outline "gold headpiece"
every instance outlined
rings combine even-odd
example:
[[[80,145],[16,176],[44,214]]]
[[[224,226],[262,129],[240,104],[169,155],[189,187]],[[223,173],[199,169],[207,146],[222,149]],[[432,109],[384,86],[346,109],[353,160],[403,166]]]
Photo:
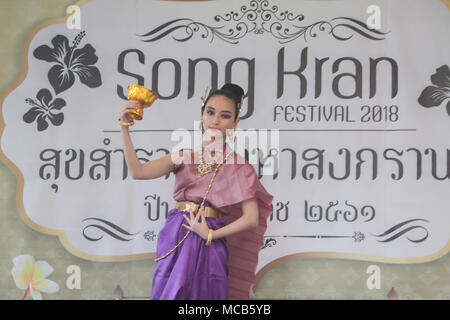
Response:
[[[201,99],[202,99],[202,107],[206,106],[205,105],[205,103],[207,99],[208,98],[211,91],[211,88],[209,87],[207,87],[205,91],[205,93]]]
[[[238,105],[238,109],[240,110],[243,104],[244,99],[245,95],[242,95],[241,98],[241,100],[239,104]]]

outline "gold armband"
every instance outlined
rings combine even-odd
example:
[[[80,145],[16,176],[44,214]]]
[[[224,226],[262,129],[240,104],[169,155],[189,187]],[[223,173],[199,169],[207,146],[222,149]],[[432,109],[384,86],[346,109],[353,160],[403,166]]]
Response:
[[[133,120],[129,122],[125,122],[120,120],[120,117],[118,120],[118,124],[122,126],[130,126],[134,125],[134,120]]]
[[[213,229],[209,229],[208,233],[208,237],[206,242],[206,246],[209,246],[211,243],[213,235]]]

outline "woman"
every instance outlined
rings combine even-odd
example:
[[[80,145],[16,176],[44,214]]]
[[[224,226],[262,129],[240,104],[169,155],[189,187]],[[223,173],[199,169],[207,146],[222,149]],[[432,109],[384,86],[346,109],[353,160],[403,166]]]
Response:
[[[239,121],[239,115],[244,95],[242,88],[234,84],[226,84],[219,90],[214,91],[205,98],[201,111],[202,132],[211,137],[210,141],[204,140],[198,149],[169,154],[159,159],[140,164],[129,135],[127,123],[131,121],[127,114],[137,107],[136,102],[129,102],[122,111],[120,121],[123,140],[125,157],[130,173],[134,179],[154,179],[165,175],[170,172],[175,172],[174,198],[177,202],[176,208],[170,210],[165,225],[158,235],[155,270],[152,291],[152,299],[248,299],[250,290],[254,282],[258,256],[262,242],[262,238],[267,227],[266,220],[272,212],[271,204],[273,197],[262,186],[252,165],[232,150],[225,141],[227,130],[235,128]]]

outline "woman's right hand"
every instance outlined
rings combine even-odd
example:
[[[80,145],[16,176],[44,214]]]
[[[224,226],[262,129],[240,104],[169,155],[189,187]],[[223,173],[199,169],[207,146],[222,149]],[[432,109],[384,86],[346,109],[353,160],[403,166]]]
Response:
[[[121,111],[120,116],[120,120],[124,122],[129,122],[133,120],[129,115],[129,113],[131,113],[135,111],[139,106],[139,104],[137,101],[131,100],[124,106],[124,107]]]

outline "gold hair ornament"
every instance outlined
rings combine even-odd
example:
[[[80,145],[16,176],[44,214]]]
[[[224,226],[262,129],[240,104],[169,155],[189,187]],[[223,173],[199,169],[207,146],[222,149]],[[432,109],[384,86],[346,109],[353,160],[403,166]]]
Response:
[[[202,107],[204,107],[207,99],[208,99],[209,95],[210,95],[211,89],[210,87],[207,87],[203,96],[201,99],[202,101]]]

